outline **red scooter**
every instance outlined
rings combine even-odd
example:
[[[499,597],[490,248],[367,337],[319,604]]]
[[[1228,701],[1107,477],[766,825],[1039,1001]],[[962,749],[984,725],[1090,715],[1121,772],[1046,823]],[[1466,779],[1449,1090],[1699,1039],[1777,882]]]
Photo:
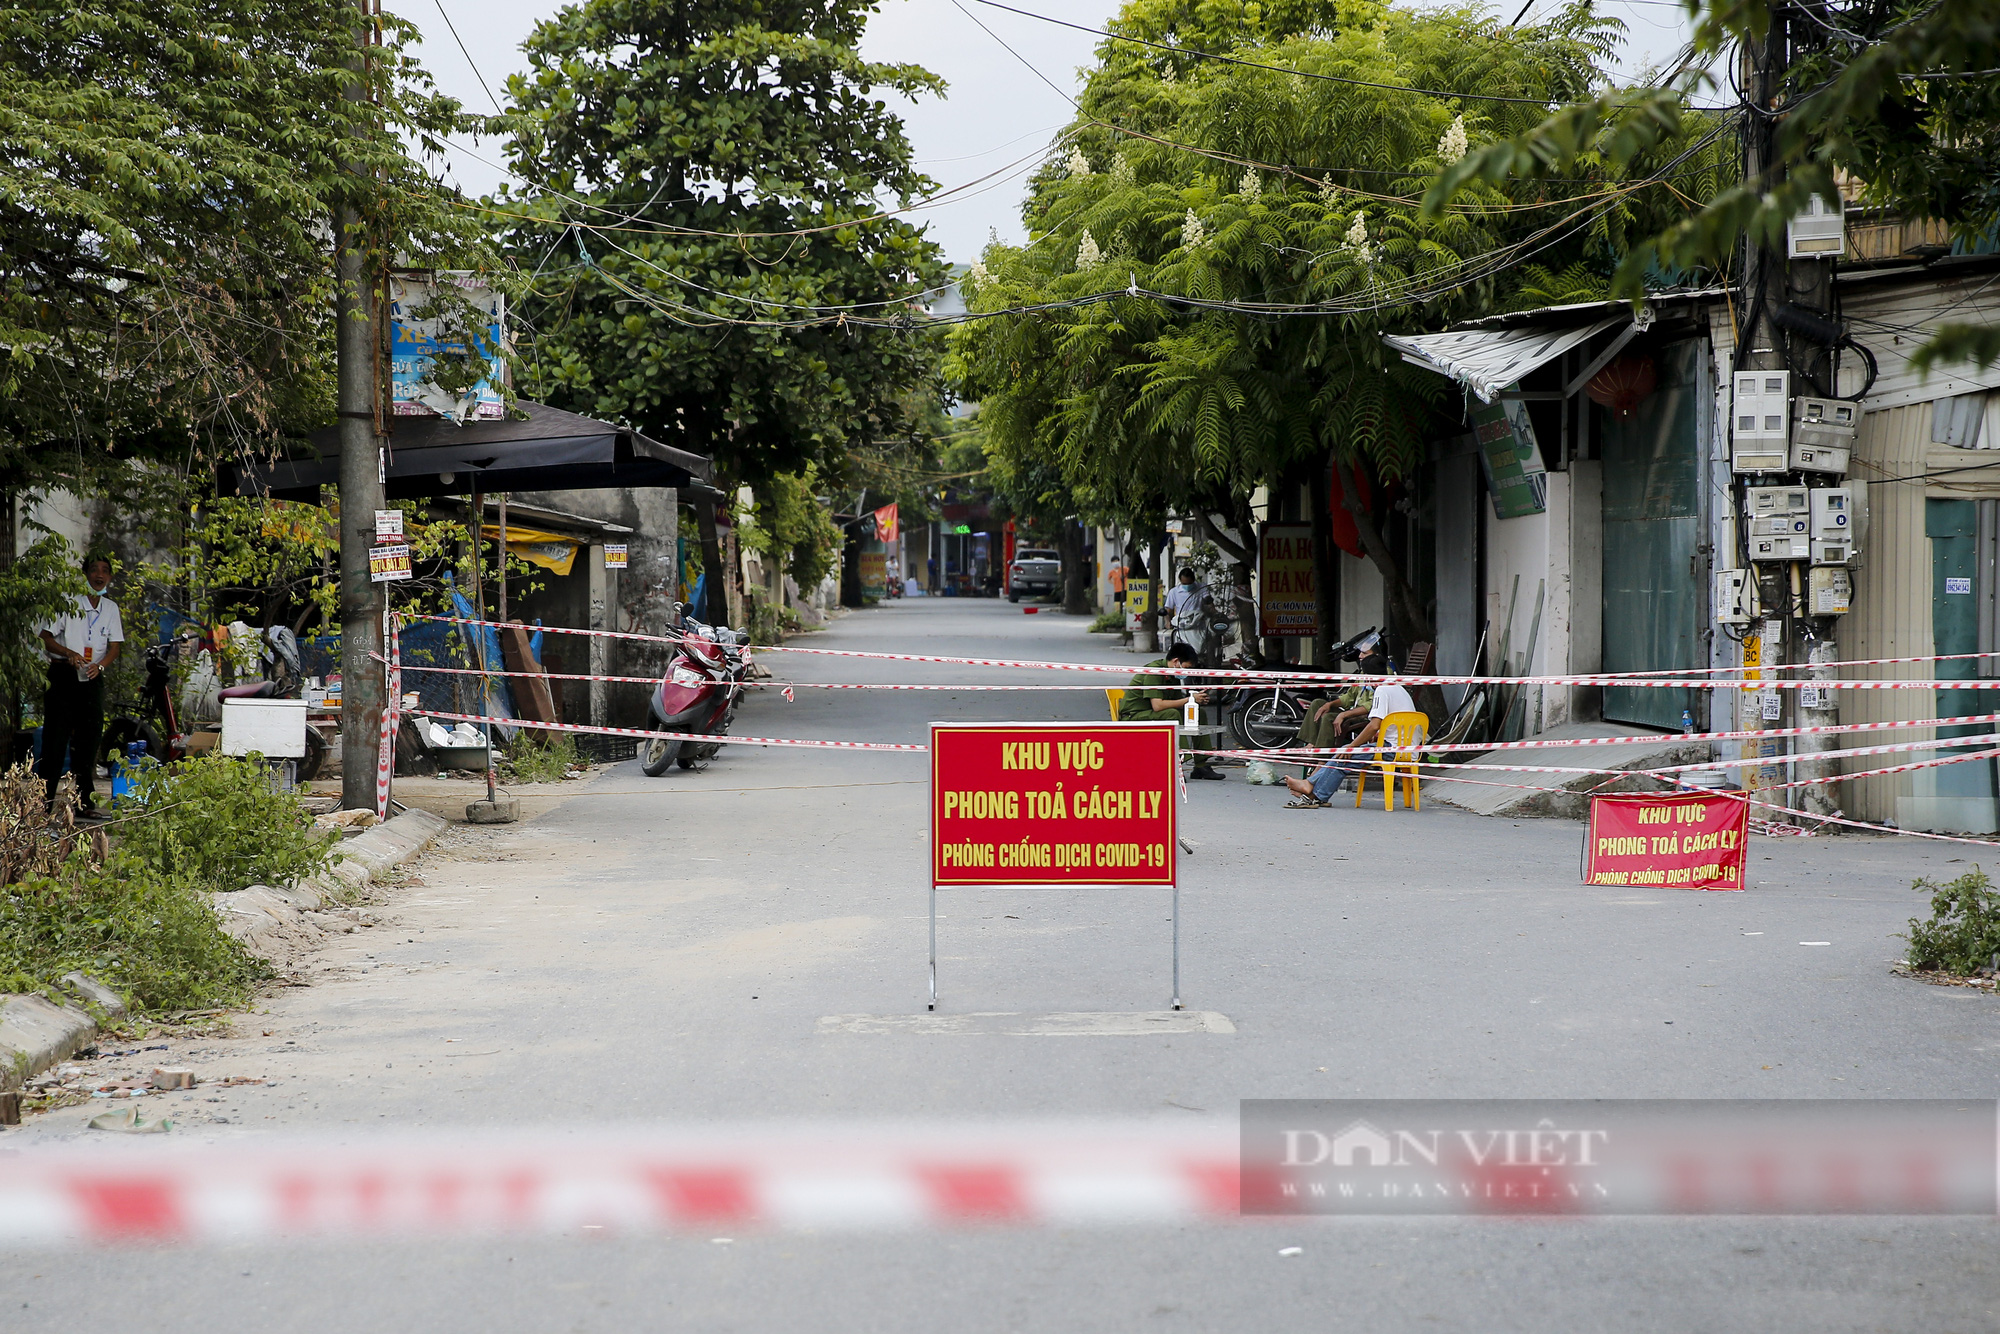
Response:
[[[748,665],[746,632],[705,625],[687,616],[683,606],[679,610],[682,639],[666,675],[652,694],[649,709],[651,724],[657,730],[717,736],[726,736],[742,699]],[[644,774],[658,777],[676,764],[687,770],[717,755],[723,743],[652,737],[643,743],[639,754]]]

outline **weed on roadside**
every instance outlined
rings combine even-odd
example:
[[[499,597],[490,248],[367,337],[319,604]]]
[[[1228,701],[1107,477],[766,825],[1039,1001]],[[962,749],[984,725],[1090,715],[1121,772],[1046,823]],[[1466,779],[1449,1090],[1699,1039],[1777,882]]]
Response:
[[[1914,881],[1912,889],[1932,891],[1932,917],[1927,921],[1910,919],[1908,959],[1910,968],[1966,976],[1992,971],[2000,957],[2000,893],[1980,867],[1976,867],[1953,880],[1942,884],[1925,879]]]
[[[1125,618],[1122,610],[1115,609],[1103,613],[1096,617],[1089,627],[1089,633],[1117,633],[1123,631]]]
[[[532,736],[523,728],[507,749],[501,765],[503,781],[521,783],[560,782],[570,769],[578,767],[580,763],[574,738],[565,734],[555,734],[544,740]]]

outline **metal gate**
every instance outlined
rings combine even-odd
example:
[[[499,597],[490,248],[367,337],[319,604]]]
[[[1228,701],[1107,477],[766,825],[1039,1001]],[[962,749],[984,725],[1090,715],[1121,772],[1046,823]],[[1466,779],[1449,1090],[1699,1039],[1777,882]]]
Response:
[[[1602,663],[1607,673],[1700,667],[1705,571],[1701,559],[1698,343],[1688,340],[1656,353],[1659,386],[1624,422],[1602,415]],[[1683,711],[1697,708],[1693,690],[1606,687],[1602,711],[1605,719],[1673,730],[1681,728]]]

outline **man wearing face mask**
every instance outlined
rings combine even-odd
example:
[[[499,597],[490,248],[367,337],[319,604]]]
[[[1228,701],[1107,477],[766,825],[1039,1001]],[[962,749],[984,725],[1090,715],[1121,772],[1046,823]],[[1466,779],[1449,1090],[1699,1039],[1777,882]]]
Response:
[[[96,757],[103,730],[104,704],[103,670],[119,656],[124,638],[120,609],[106,594],[112,574],[110,562],[99,555],[87,558],[84,568],[89,595],[78,597],[71,613],[41,627],[39,637],[49,657],[49,684],[44,703],[41,757],[37,770],[46,783],[47,799],[52,802],[66,764],[74,775],[81,815],[95,816],[94,789]]]

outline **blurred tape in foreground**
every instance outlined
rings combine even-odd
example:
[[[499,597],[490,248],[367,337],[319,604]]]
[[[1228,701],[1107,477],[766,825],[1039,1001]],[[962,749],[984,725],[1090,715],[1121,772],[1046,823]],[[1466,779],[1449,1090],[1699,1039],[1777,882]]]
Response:
[[[962,1226],[1084,1226],[1220,1223],[1260,1215],[1995,1214],[1997,1105],[1992,1101],[1246,1101],[1241,1121],[1056,1123],[784,1124],[742,1128],[606,1128],[198,1139],[12,1141],[0,1162],[0,1246],[530,1234],[913,1229]]]

